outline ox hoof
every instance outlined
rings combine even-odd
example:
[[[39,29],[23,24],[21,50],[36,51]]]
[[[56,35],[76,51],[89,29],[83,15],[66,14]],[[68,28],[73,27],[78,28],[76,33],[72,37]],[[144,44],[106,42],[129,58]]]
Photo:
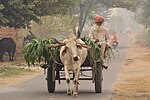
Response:
[[[72,95],[76,98],[78,95],[78,93],[76,92]]]
[[[67,95],[71,95],[72,94],[70,89],[69,91],[68,89],[67,94]]]

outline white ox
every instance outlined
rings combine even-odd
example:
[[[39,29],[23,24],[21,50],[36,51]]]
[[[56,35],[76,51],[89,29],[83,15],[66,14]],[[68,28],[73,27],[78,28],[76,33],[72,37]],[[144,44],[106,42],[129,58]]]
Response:
[[[59,45],[62,46],[60,50],[60,58],[62,62],[64,65],[65,74],[66,78],[67,86],[67,94],[70,95],[71,95],[70,82],[70,76],[69,71],[73,71],[73,72],[75,76],[73,82],[74,80],[74,86],[73,95],[76,97],[78,94],[78,81],[80,69],[81,66],[85,60],[87,56],[87,49],[90,48],[86,45],[85,44],[82,40],[78,38],[74,35],[70,35],[69,38],[62,41],[62,44]]]

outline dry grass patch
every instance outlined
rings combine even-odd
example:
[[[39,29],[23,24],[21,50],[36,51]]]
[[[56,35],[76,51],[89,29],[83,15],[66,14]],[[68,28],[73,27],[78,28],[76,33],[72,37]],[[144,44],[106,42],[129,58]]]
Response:
[[[19,84],[23,82],[39,75],[42,74],[42,70],[38,67],[37,69],[37,67],[33,67],[29,70],[26,63],[9,62],[8,62],[4,62],[0,64],[0,88],[8,86],[15,85]]]
[[[150,100],[150,69],[149,65],[150,63],[148,62],[144,64],[143,65],[143,66],[137,63],[138,64],[130,64],[130,66],[124,66],[124,70],[122,74],[119,75],[119,78],[116,83],[115,90],[114,88],[113,100]]]

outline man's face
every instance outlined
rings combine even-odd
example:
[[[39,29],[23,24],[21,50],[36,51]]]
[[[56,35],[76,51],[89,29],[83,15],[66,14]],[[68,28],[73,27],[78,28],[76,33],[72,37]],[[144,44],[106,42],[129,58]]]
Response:
[[[100,26],[102,25],[102,22],[96,22],[97,25]]]

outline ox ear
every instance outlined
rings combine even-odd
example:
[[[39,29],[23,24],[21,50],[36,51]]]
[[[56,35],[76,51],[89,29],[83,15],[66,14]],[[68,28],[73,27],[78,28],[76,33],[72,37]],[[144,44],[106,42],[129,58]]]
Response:
[[[67,52],[67,48],[66,46],[62,52],[62,56],[64,56]]]

